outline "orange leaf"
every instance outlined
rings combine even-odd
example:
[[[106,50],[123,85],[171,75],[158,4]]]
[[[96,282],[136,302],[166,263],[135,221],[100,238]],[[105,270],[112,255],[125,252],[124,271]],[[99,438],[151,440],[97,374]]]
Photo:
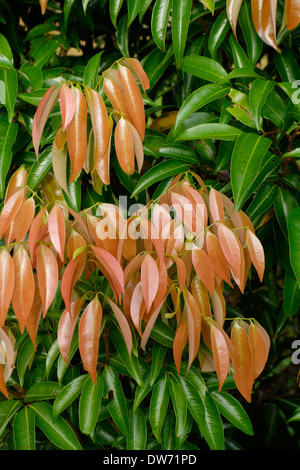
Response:
[[[222,197],[221,199],[220,193],[213,188],[211,188],[209,195],[209,205],[210,211],[212,218],[212,223],[215,222],[219,221],[220,222],[225,223],[224,211],[223,206]]]
[[[260,280],[262,283],[264,273],[265,265],[265,259],[263,247],[260,241],[257,236],[252,233],[251,230],[247,230],[246,237],[247,246],[248,248],[251,260],[258,274]]]
[[[104,78],[103,84],[103,88],[109,100],[113,107],[120,115],[118,118],[121,116],[128,121],[132,123],[132,120],[128,111],[127,107],[124,93],[120,85],[115,81],[108,78]]]
[[[0,365],[0,389],[1,393],[3,393],[6,398],[9,398],[9,396],[6,385],[5,381],[4,376],[3,370],[1,364]]]
[[[144,151],[142,141],[135,127],[129,122],[129,125],[133,140],[134,150],[135,156],[137,161],[138,171],[140,173],[142,169],[144,161]]]
[[[10,254],[3,248],[0,253],[0,327],[3,327],[11,301],[14,288],[15,278],[15,269],[13,260]]]
[[[204,200],[200,193],[189,185],[190,184],[182,184],[182,189],[186,196],[192,204],[194,208],[196,211],[197,215],[202,216],[203,220],[204,227],[206,227],[208,222],[208,214],[206,205]]]
[[[45,94],[41,100],[39,104],[36,112],[34,116],[32,128],[32,138],[33,144],[35,151],[37,159],[40,142],[45,125],[52,110],[54,106],[58,100],[60,91],[62,84],[60,83],[52,86]]]
[[[118,67],[118,75],[124,92],[127,108],[131,117],[132,121],[140,136],[142,141],[144,140],[145,130],[145,113],[143,99],[138,85],[132,72],[127,67],[120,65]]]
[[[233,288],[230,277],[230,272],[228,264],[221,247],[219,240],[215,235],[210,232],[206,232],[206,245],[207,253],[212,263],[215,273],[229,285]]]
[[[201,314],[202,314],[206,317],[211,318],[211,309],[208,292],[205,286],[198,276],[195,276],[191,284],[191,288],[193,296],[199,308]],[[206,345],[211,349],[210,331],[209,327],[205,319],[201,316],[201,328],[203,340]]]
[[[63,132],[62,127],[63,126],[60,126],[57,131],[55,135],[54,143],[58,150],[62,151],[67,141],[67,132],[65,129]]]
[[[15,192],[17,188],[24,187],[26,184],[28,177],[28,173],[24,166],[20,166],[13,174],[7,186],[7,188],[4,200],[4,205],[8,200]]]
[[[137,59],[133,58],[123,58],[120,60],[120,64],[121,63],[128,67],[134,75],[136,79],[140,82],[142,86],[144,91],[145,91],[150,88],[150,85],[148,77],[140,62]]]
[[[113,255],[107,251],[99,247],[95,247],[91,246],[92,250],[100,266],[100,269],[106,277],[112,288],[116,299],[121,298],[121,295],[124,290],[124,274],[123,270],[121,266]]]
[[[69,259],[69,260],[73,259],[76,249],[77,250],[80,248],[86,247],[86,243],[83,237],[76,231],[72,229],[71,233],[68,239],[68,248],[67,255]],[[78,255],[77,256],[85,257],[85,253]]]
[[[19,211],[14,220],[14,233],[16,241],[21,241],[26,235],[31,226],[35,213],[35,202],[33,197],[28,198],[22,205]]]
[[[210,328],[211,334],[211,340],[214,362],[215,366],[217,375],[219,382],[219,392],[222,388],[225,380],[229,372],[230,363],[230,359],[228,350],[226,342],[222,334],[217,327],[216,328],[212,323]]]
[[[286,4],[287,24],[287,29],[288,31],[293,29],[297,27],[300,21],[300,4],[299,0],[286,0]]]
[[[43,15],[46,11],[48,0],[39,0],[41,8],[41,11]]]
[[[65,237],[66,237],[65,228],[65,222],[63,213],[59,204],[55,204],[51,210],[48,221],[48,225],[49,233],[51,241],[59,256],[63,263],[64,261]]]
[[[140,217],[139,221],[141,230],[142,230],[144,240],[149,240],[149,239],[153,242],[155,249],[157,253],[159,264],[159,269],[162,269],[161,268],[164,263],[164,248],[163,243],[159,236],[158,232],[155,227],[150,221]]]
[[[21,333],[24,332],[25,325],[33,303],[35,287],[33,274],[30,260],[26,251],[21,244],[17,248],[14,254],[13,259],[15,271],[15,280],[12,298],[12,303],[15,314],[19,323]]]
[[[102,307],[97,296],[86,306],[79,323],[79,329],[78,333],[79,339],[79,351],[85,368],[91,376],[93,382],[96,384],[97,380],[97,363],[99,347],[99,342],[102,318]]]
[[[134,143],[130,127],[130,123],[125,119],[121,117],[116,126],[115,131],[115,147],[118,160],[120,165],[122,169],[126,174],[131,175],[134,173]]]
[[[74,116],[75,110],[75,99],[73,94],[70,88],[64,83],[63,83],[61,87],[60,94],[60,107],[62,119],[62,129],[64,132],[72,120]]]
[[[15,191],[13,195],[6,201],[2,209],[0,217],[0,239],[3,235],[8,228],[11,223],[15,218],[19,211],[23,203],[25,193],[25,189],[23,188]]]
[[[227,260],[232,271],[236,278],[240,280],[243,279],[244,265],[243,253],[240,241],[232,231],[227,227],[223,224],[218,224],[217,232],[221,247],[225,257]]]
[[[159,272],[156,263],[151,255],[147,254],[141,265],[141,280],[142,290],[145,301],[147,311],[148,313],[153,302],[159,287]]]
[[[253,355],[253,378],[256,379],[260,374],[263,370],[267,361],[268,353],[266,345],[264,339],[257,326],[252,322],[249,328],[248,333],[250,342]]]
[[[37,240],[40,229],[44,215],[46,211],[46,207],[45,207],[40,210],[40,211],[36,216],[33,221],[30,228],[29,233],[29,249],[32,265],[35,265],[35,261],[34,257]]]
[[[184,300],[185,300],[183,313],[187,316],[188,327],[189,345],[189,354],[188,369],[189,369],[197,354],[199,349],[201,332],[201,316],[200,311],[196,302],[192,294],[188,290],[184,290]]]
[[[71,164],[70,184],[72,183],[78,173],[82,170],[85,160],[87,149],[87,106],[85,98],[82,92],[75,87],[72,87],[72,91],[75,99],[75,111],[74,116],[67,128],[68,146]]]
[[[85,86],[85,94],[88,105],[91,118],[92,126],[94,137],[94,162],[96,167],[104,156],[107,149],[109,143],[110,131],[110,127],[108,115],[106,107],[103,99],[99,93]]]
[[[129,357],[131,355],[132,347],[132,336],[129,324],[124,314],[114,302],[107,298],[107,301],[111,307],[116,317],[122,333],[129,353]]]
[[[205,212],[204,205],[200,204],[196,204],[196,211],[193,206],[193,205],[188,198],[182,195],[172,192],[171,197],[172,205],[175,210],[178,217],[184,224],[186,231],[186,229],[194,234],[198,237],[197,245],[202,248],[204,241],[204,228]]]
[[[67,365],[69,351],[72,339],[75,329],[77,323],[77,319],[83,304],[84,300],[83,298],[79,298],[72,302],[70,310],[65,309],[59,321],[57,333],[57,338],[59,347],[63,360]]]
[[[173,345],[173,352],[174,362],[175,362],[178,375],[180,375],[180,369],[183,351],[187,343],[188,333],[188,324],[187,320],[183,320],[181,324],[179,326],[176,331],[174,340]]]
[[[110,183],[110,165],[111,143],[112,137],[113,121],[110,115],[109,118],[109,131],[108,144],[105,152],[103,156],[99,161],[95,163],[95,170],[99,176],[103,184],[109,185]]]
[[[52,148],[52,166],[55,178],[57,182],[69,197],[69,192],[67,182],[67,150],[66,146],[61,149],[57,148],[56,141],[53,141]]]
[[[55,256],[49,247],[43,244],[38,247],[37,256],[37,274],[39,287],[43,308],[43,317],[45,317],[50,306],[55,296],[58,284],[58,277],[59,277],[57,260]]]
[[[211,297],[211,304],[215,320],[220,326],[223,326],[225,320],[226,312],[226,305],[224,296],[222,291],[220,287],[218,286],[216,284]]]
[[[41,318],[43,310],[39,287],[37,284],[35,287],[35,292],[33,304],[32,306],[26,322],[26,327],[30,337],[36,351],[37,344],[36,346],[36,339],[38,328],[39,322]]]
[[[194,247],[192,250],[192,262],[195,270],[197,274],[201,280],[204,284],[211,295],[214,289],[215,282],[214,277],[214,269],[211,261],[206,252],[200,248]]]
[[[277,44],[276,39],[276,15],[277,1],[271,0],[252,0],[251,3],[253,23],[258,34],[265,43],[272,47],[279,52],[281,52]]]
[[[177,274],[179,285],[179,289],[181,293],[183,289],[186,282],[186,268],[183,260],[179,257],[175,255],[173,257],[175,261],[177,270]]]
[[[142,281],[138,282],[134,289],[132,293],[130,304],[130,316],[133,324],[136,328],[141,337],[142,336],[141,325],[142,318],[145,311],[145,303],[144,296],[142,288],[142,283],[140,282]]]
[[[75,284],[79,279],[84,271],[85,265],[85,258],[83,261],[79,256],[74,259],[70,260],[65,269],[62,276],[61,285],[61,291],[62,295],[65,305],[67,311],[70,312],[71,310],[71,306],[72,296]]]
[[[231,332],[231,340],[233,347],[233,351],[231,357],[233,364],[234,373],[233,375],[237,388],[245,399],[250,403],[251,401],[251,394],[254,380],[253,375],[253,359],[251,345],[247,333],[242,327],[235,323]]]

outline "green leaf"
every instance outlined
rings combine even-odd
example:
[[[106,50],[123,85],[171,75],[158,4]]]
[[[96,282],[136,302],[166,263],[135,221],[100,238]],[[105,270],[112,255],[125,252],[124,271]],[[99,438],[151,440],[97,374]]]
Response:
[[[51,170],[52,166],[52,146],[49,146],[39,155],[39,159],[35,161],[31,168],[29,172],[27,183],[30,189],[34,190],[39,184],[50,170]]]
[[[52,399],[57,397],[61,389],[60,385],[56,382],[46,381],[38,382],[34,383],[26,393],[24,398],[24,402],[29,402],[33,401],[46,400]]]
[[[273,204],[278,194],[278,186],[270,181],[270,183],[266,182],[259,187],[249,207],[247,208],[246,213],[252,221],[259,216],[265,213]]]
[[[233,196],[236,210],[240,210],[253,191],[258,188],[260,178],[258,177],[261,171],[263,170],[268,150],[271,144],[271,140],[267,138],[250,133],[246,133],[238,138],[235,145],[231,161],[231,177]]]
[[[252,68],[251,64],[247,56],[241,46],[237,41],[233,34],[229,37],[229,42],[231,49],[233,57],[233,62],[236,69],[241,69],[239,68],[251,70]]]
[[[101,51],[94,56],[90,59],[85,67],[84,74],[83,83],[90,88],[94,90],[95,90],[98,82],[98,73],[100,65],[100,60],[102,55],[104,51]]]
[[[51,370],[55,361],[59,355],[60,353],[59,345],[57,339],[52,345],[49,350],[47,354],[46,361],[45,373],[45,377],[47,380],[50,375]]]
[[[13,423],[13,433],[14,445],[16,450],[35,450],[35,413],[32,409],[28,407],[23,407],[15,416]]]
[[[172,41],[174,49],[174,53],[176,62],[176,67],[180,68],[183,58],[184,51],[186,42],[190,19],[192,0],[173,0],[172,17],[172,23],[171,27],[172,31]]]
[[[185,130],[180,133],[175,139],[175,141],[192,140],[205,139],[228,140],[226,141],[236,140],[239,136],[243,134],[243,131],[235,127],[226,124],[211,123],[207,124],[200,124]]]
[[[169,401],[170,395],[168,378],[167,373],[163,378],[159,380],[153,388],[150,404],[149,411],[149,418],[152,429],[152,431],[158,442],[161,442],[161,431],[165,418]]]
[[[117,17],[122,6],[123,2],[123,0],[109,0],[109,6],[110,18],[116,30],[117,28]]]
[[[289,242],[290,262],[298,284],[300,289],[300,240],[299,236],[300,230],[300,207],[297,207],[290,212],[287,218],[288,238]]]
[[[153,184],[157,182],[161,181],[171,176],[176,175],[187,170],[189,167],[189,165],[182,162],[178,161],[167,160],[157,164],[154,166],[144,174],[142,175],[133,192],[131,198],[138,194],[142,191],[148,188]]]
[[[161,77],[171,62],[173,58],[173,45],[170,45],[166,52],[164,52],[157,48],[153,49],[145,58],[142,62],[143,67],[148,77],[151,89]]]
[[[14,111],[18,90],[18,75],[16,69],[4,69],[1,71],[0,69],[0,80],[4,83],[5,89],[5,102],[3,103],[7,110],[9,123],[10,121],[11,123],[14,116]]]
[[[18,411],[23,405],[23,401],[19,400],[15,400],[9,399],[11,400],[5,400],[0,402],[0,436],[2,436],[5,429],[7,425],[12,418]]]
[[[0,34],[0,54],[1,54],[6,57],[11,64],[12,68],[14,59],[13,58],[13,54],[10,46],[9,43],[6,38],[3,34]]]
[[[238,400],[228,393],[220,391],[222,392],[212,392],[211,395],[215,402],[220,413],[230,422],[237,428],[244,432],[245,434],[250,435],[254,434],[251,422],[246,412]]]
[[[35,351],[34,346],[30,339],[27,339],[22,345],[17,358],[17,371],[19,379],[20,385],[22,388],[24,384],[24,378],[27,368],[31,363],[34,358],[35,354]]]
[[[168,413],[163,424],[161,432],[161,449],[165,451],[170,450],[176,450],[176,437],[174,433],[175,421],[175,417],[173,413]]]
[[[194,55],[190,55],[183,58],[181,65],[181,69],[186,72],[192,75],[205,80],[213,82],[220,82],[227,78],[227,73],[225,69],[216,61],[207,57]]]
[[[151,28],[152,36],[157,46],[163,51],[165,50],[165,39],[167,26],[169,21],[170,13],[172,5],[172,0],[156,0],[152,11]]]
[[[60,40],[51,38],[41,43],[32,53],[32,55],[34,59],[34,65],[39,68],[46,66],[59,46],[60,44]]]
[[[251,4],[248,2],[242,2],[241,8],[239,14],[239,22],[246,44],[249,59],[253,67],[255,66],[261,53],[263,45],[263,42],[257,33],[254,26],[252,17]]]
[[[282,54],[276,54],[274,57],[275,64],[281,76],[283,82],[290,82],[291,84],[299,79],[300,73],[300,68],[297,60],[291,48],[282,48]]]
[[[287,271],[284,278],[283,302],[283,309],[286,315],[290,317],[294,315],[299,312],[300,300],[300,289],[297,282],[295,276],[291,276]]]
[[[119,21],[118,25],[117,34],[117,38],[118,46],[120,51],[124,57],[129,57],[130,55],[128,45],[128,38],[129,32],[127,24],[128,19],[127,14],[123,15]]]
[[[64,25],[65,31],[67,30],[67,26],[70,13],[73,6],[75,2],[75,0],[64,0],[63,10],[64,18]]]
[[[217,50],[224,40],[229,29],[230,29],[230,25],[227,14],[225,8],[218,16],[212,26],[210,32],[208,40],[208,48],[210,52],[212,59],[215,59],[216,53]]]
[[[284,126],[287,119],[287,107],[284,101],[277,91],[273,89],[266,99],[265,103],[262,108],[261,113],[264,118],[268,119],[272,122],[278,127],[282,129]]]
[[[175,433],[176,437],[180,436],[184,429],[187,417],[187,400],[183,390],[179,383],[171,376],[169,376],[169,385],[170,393],[173,405],[176,418]]]
[[[162,321],[158,319],[155,323],[151,331],[150,337],[160,344],[165,346],[172,349],[175,336],[175,331],[163,322]]]
[[[81,392],[82,388],[87,380],[88,380],[89,376],[88,374],[85,374],[77,377],[62,388],[60,390],[53,403],[53,416],[55,417],[59,415],[63,411],[74,401]]]
[[[12,158],[12,153],[11,148],[16,139],[18,131],[18,125],[15,123],[9,122],[7,116],[0,118],[0,196],[2,200],[6,189],[5,182],[7,174],[11,164]]]
[[[65,450],[82,450],[81,444],[79,442],[74,432],[71,427],[63,417],[59,416],[53,420],[53,416],[52,407],[47,403],[42,401],[40,402],[31,403],[29,406],[31,408],[35,411],[36,415],[36,424],[46,436],[54,445],[60,449]]]
[[[129,430],[128,434],[126,438],[127,446],[127,450],[145,450],[147,439],[147,429],[146,420],[144,412],[140,407],[134,413],[132,409],[130,409],[128,414],[129,418]]]
[[[166,347],[156,342],[153,345],[152,353],[151,370],[150,385],[153,386],[161,369],[163,365],[163,361],[166,353]]]
[[[158,152],[160,156],[172,159],[174,159],[194,165],[198,163],[198,161],[197,156],[195,152],[192,148],[185,145],[179,144],[164,144],[159,148]]]
[[[290,212],[298,206],[296,198],[285,188],[279,187],[278,190],[278,194],[274,204],[275,213],[279,224],[284,235],[287,240],[288,238],[287,218]]]
[[[150,385],[150,381],[151,369],[150,366],[145,372],[143,375],[143,386],[137,386],[135,392],[133,406],[133,412],[135,413],[143,399],[147,396],[151,389],[152,389],[153,385]]]
[[[127,0],[127,6],[128,18],[127,23],[127,27],[128,29],[138,14],[139,12],[140,2],[135,0]]]
[[[205,85],[198,89],[188,96],[180,108],[177,116],[176,121],[174,128],[174,133],[175,135],[181,123],[190,115],[206,105],[211,102],[223,98],[230,92],[230,88],[226,86],[219,84],[211,84]]]
[[[129,430],[129,424],[127,406],[125,397],[120,380],[119,381],[119,376],[115,369],[109,366],[105,366],[103,372],[102,377],[105,383],[104,388],[103,396],[106,396],[108,391],[112,390],[113,394],[113,398],[108,407],[109,412],[113,420],[117,426],[124,435],[127,435]]]
[[[261,115],[262,109],[265,103],[268,96],[272,90],[276,82],[257,78],[253,83],[250,89],[249,96],[249,101],[252,109],[252,113],[254,117],[257,129],[259,130],[262,128]]]
[[[111,329],[111,338],[117,350],[129,373],[134,380],[141,386],[143,385],[141,372],[139,363],[137,357],[132,353],[131,358],[129,355],[127,346],[123,336],[120,331],[117,326]]]
[[[96,384],[94,384],[90,376],[85,383],[82,390],[79,403],[79,426],[82,433],[89,435],[93,432],[97,422],[101,404],[103,394],[104,384],[102,377],[98,375]]]

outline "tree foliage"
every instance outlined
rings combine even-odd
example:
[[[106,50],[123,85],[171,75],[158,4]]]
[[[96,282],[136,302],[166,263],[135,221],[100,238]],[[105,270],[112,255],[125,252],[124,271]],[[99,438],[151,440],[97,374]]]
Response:
[[[2,449],[185,449],[297,448],[299,412],[297,355],[292,352],[299,333],[300,280],[299,275],[299,55],[298,44],[299,2],[295,0],[272,2],[265,0],[160,1],[73,0],[24,2],[2,2],[0,6],[0,148],[1,244],[0,259],[0,436]]]

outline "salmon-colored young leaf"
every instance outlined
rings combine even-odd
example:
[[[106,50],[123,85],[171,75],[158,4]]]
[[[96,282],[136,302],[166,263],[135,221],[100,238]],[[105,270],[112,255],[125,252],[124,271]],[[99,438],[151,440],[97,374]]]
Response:
[[[43,307],[43,317],[45,317],[50,306],[55,296],[58,284],[59,277],[57,260],[51,249],[47,245],[42,244],[38,247],[37,256],[37,265],[36,263],[38,283]]]
[[[184,301],[185,299],[184,308],[184,314],[186,314],[188,325],[189,351],[189,356],[188,367],[189,369],[196,356],[198,352],[200,344],[201,330],[201,316],[199,308],[192,294],[186,289],[184,292]]]
[[[87,149],[87,106],[85,98],[82,92],[77,87],[72,87],[72,91],[75,99],[75,111],[74,116],[67,128],[68,147],[71,165],[70,182],[71,184],[82,169],[84,165]]]
[[[25,189],[21,188],[16,190],[12,196],[6,201],[2,209],[0,217],[0,238],[1,238],[18,213],[23,203],[24,198],[25,194]]]
[[[253,358],[251,346],[247,332],[235,322],[231,332],[231,340],[233,348],[233,352],[231,353],[231,357],[233,365],[234,373],[233,375],[236,386],[244,398],[250,403],[253,384],[254,379],[253,374]]]
[[[108,78],[104,78],[103,84],[103,88],[107,96],[115,111],[119,114],[118,119],[122,116],[123,118],[132,123],[132,120],[129,113],[127,107],[124,93],[120,85],[115,81]]]
[[[125,119],[122,116],[116,125],[114,138],[115,142],[115,147],[118,161],[122,169],[126,174],[131,175],[134,173],[134,155],[135,157],[134,148],[134,143],[130,127],[130,123]]]
[[[241,244],[239,240],[235,234],[223,223],[218,224],[217,232],[221,247],[225,257],[237,279],[243,279],[244,261],[242,254],[243,254]]]
[[[67,311],[70,312],[71,310],[72,295],[74,290],[74,286],[81,276],[84,270],[86,264],[85,260],[80,257],[76,257],[75,259],[70,260],[65,269],[62,276],[61,283],[61,291],[62,295],[65,305]]]
[[[37,348],[37,344],[36,339],[38,330],[39,322],[42,316],[43,310],[42,302],[40,294],[39,286],[36,283],[35,289],[34,300],[29,314],[27,318],[26,324],[26,328],[33,344],[35,351]]]
[[[103,274],[107,277],[108,281],[111,285],[111,286],[114,291],[116,299],[120,299],[121,295],[124,291],[124,274],[123,270],[121,266],[113,255],[107,251],[99,247],[92,247],[92,250],[99,264],[100,268],[103,272]]]
[[[0,392],[7,398],[9,398],[8,389],[7,391],[6,383],[4,377],[4,373],[1,364],[0,365]]]
[[[253,378],[256,379],[260,375],[264,368],[267,361],[268,355],[268,351],[263,337],[257,326],[252,322],[248,330],[248,334],[250,342],[253,355]]]
[[[251,0],[251,5],[253,22],[256,30],[258,34],[265,43],[272,47],[277,51],[280,52],[276,39],[276,20],[277,0]]]
[[[29,249],[32,265],[35,265],[35,253],[36,245],[38,238],[38,236],[44,216],[46,212],[47,207],[43,207],[38,213],[34,219],[31,225],[29,232]]]
[[[211,188],[209,195],[209,207],[212,218],[212,223],[215,222],[219,221],[220,222],[225,223],[224,211],[223,206],[222,197],[221,199],[220,193],[213,188]]]
[[[83,305],[84,300],[81,296],[81,298],[77,299],[72,302],[70,310],[64,310],[64,311],[59,321],[57,333],[57,338],[60,352],[65,363],[67,364],[69,351],[71,343],[77,322],[78,317],[80,312]]]
[[[263,246],[257,236],[250,231],[252,230],[247,230],[246,237],[247,246],[248,248],[251,260],[258,274],[260,280],[262,283],[265,267],[265,258]]]
[[[130,327],[128,322],[125,316],[118,306],[111,300],[107,298],[107,301],[111,307],[116,317],[122,333],[128,350],[129,356],[131,356],[132,346],[132,336]]]
[[[69,87],[64,83],[63,83],[60,90],[60,107],[62,119],[62,129],[64,132],[72,120],[74,116],[75,110],[75,100],[74,95]]]
[[[228,262],[225,257],[220,244],[218,237],[210,232],[206,232],[206,247],[207,253],[212,263],[214,270],[215,274],[223,280],[232,287],[232,283],[230,277],[230,272]]]
[[[192,250],[192,262],[195,270],[197,274],[211,295],[214,289],[215,282],[214,273],[214,268],[212,263],[206,252],[200,248],[194,247]]]
[[[64,216],[61,206],[56,203],[51,210],[48,221],[48,225],[49,233],[51,241],[61,260],[64,262],[64,255],[66,232]]]
[[[97,92],[85,86],[85,94],[88,105],[91,118],[92,126],[94,137],[94,162],[96,167],[104,156],[107,149],[109,143],[110,133],[110,127],[108,115],[106,107],[103,99],[101,95]]]
[[[211,334],[211,340],[214,362],[215,366],[217,375],[219,382],[219,392],[222,388],[225,380],[229,372],[230,362],[230,358],[229,353],[226,342],[222,334],[218,328],[212,324],[210,328]]]
[[[15,269],[13,260],[10,254],[3,248],[0,253],[0,327],[4,326],[7,314],[11,301],[14,288],[15,278]]]
[[[28,198],[22,205],[19,211],[14,220],[14,235],[17,242],[21,241],[27,234],[30,228],[34,218],[35,214],[35,201],[33,197]]]
[[[300,21],[300,4],[299,0],[287,0],[285,1],[286,5],[286,12],[287,30],[289,31],[295,28],[299,25]]]
[[[97,380],[97,363],[99,347],[99,342],[102,318],[102,307],[97,295],[86,307],[81,317],[79,324],[78,337],[79,335],[79,351],[85,368],[91,376],[92,381],[96,384]]]
[[[141,282],[142,290],[146,306],[147,311],[148,313],[154,300],[156,296],[159,286],[159,272],[156,263],[151,255],[147,254],[141,265]]]

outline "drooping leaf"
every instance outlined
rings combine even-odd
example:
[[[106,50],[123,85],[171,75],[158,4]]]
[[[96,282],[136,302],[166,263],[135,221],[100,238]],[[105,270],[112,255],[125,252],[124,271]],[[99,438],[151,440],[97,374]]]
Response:
[[[12,158],[12,153],[11,148],[17,136],[18,128],[17,124],[13,122],[9,122],[6,117],[0,119],[0,194],[2,199],[6,188],[5,183],[6,177],[11,164]]]
[[[300,208],[298,207],[290,212],[287,219],[288,234],[289,242],[290,259],[291,265],[297,281],[299,287],[300,289],[300,257],[299,238],[298,233],[299,235],[300,215]]]
[[[57,338],[59,350],[65,363],[69,362],[68,361],[68,357],[71,343],[75,329],[78,317],[83,304],[84,299],[82,297],[72,302],[70,310],[64,310],[61,316],[58,326],[57,334]]]
[[[188,334],[188,324],[187,320],[183,320],[182,322],[177,329],[176,332],[173,345],[173,352],[174,362],[175,362],[178,375],[180,375],[180,369],[182,358],[182,354],[187,342]]]
[[[204,250],[196,247],[192,251],[192,262],[195,270],[197,274],[211,295],[213,291],[215,282],[214,273],[214,268],[210,258]]]
[[[251,2],[252,10],[252,14],[254,25],[258,34],[265,43],[272,47],[278,52],[280,52],[276,39],[276,12],[277,2],[269,0],[252,0]]]
[[[13,432],[15,449],[24,451],[27,450],[35,450],[36,446],[35,429],[35,413],[30,407],[24,407],[15,415],[13,423]]]
[[[163,51],[165,50],[165,44],[166,32],[170,16],[170,13],[172,5],[172,0],[163,1],[165,0],[159,0],[155,2],[152,13],[151,26],[151,30],[153,38],[157,46]]]
[[[12,298],[12,303],[16,317],[17,317],[21,333],[24,331],[27,319],[33,303],[34,297],[34,282],[33,273],[29,257],[26,251],[21,244],[17,248],[13,256],[14,267],[15,271],[15,280]]]
[[[249,327],[248,334],[252,352],[253,354],[253,378],[256,379],[260,375],[264,368],[268,357],[268,351],[263,337],[255,323],[251,323]]]
[[[156,296],[159,285],[159,274],[157,266],[153,258],[150,254],[147,254],[143,261],[141,265],[141,282],[142,290],[146,305],[147,311],[148,313],[154,300]]]
[[[189,25],[191,12],[192,0],[180,0],[175,2],[173,0],[172,17],[172,41],[174,49],[174,54],[176,62],[176,67],[180,68],[183,58],[185,48]]]
[[[231,341],[234,349],[231,356],[233,364],[234,374],[234,379],[237,387],[240,392],[245,399],[249,402],[251,402],[251,395],[253,384],[253,359],[251,347],[249,339],[247,334],[245,330],[235,322],[233,327],[231,331]]]
[[[63,83],[60,90],[60,107],[62,119],[62,129],[64,132],[74,117],[76,103],[75,105],[75,99],[73,94],[70,88],[64,83]]]
[[[13,260],[10,254],[3,248],[0,253],[0,327],[3,327],[12,298],[14,288],[15,278],[15,269]]]
[[[71,164],[70,184],[72,183],[83,167],[86,155],[87,147],[87,106],[85,98],[82,92],[77,88],[73,86],[72,89],[75,101],[75,111],[74,116],[67,128],[68,146]]]
[[[66,233],[64,217],[62,209],[59,204],[55,204],[51,210],[49,215],[48,222],[49,233],[51,241],[61,260],[64,262],[64,254]]]
[[[94,431],[98,418],[100,410],[104,385],[102,378],[99,374],[96,378],[96,383],[93,382],[91,378],[87,379],[84,383],[80,398],[79,405],[79,425],[80,429],[83,434],[90,435]]]
[[[37,266],[36,264],[38,282],[40,291],[41,298],[43,306],[43,316],[45,317],[50,306],[55,296],[58,284],[59,275],[58,270],[58,266],[57,261],[55,256],[51,250],[48,246],[44,244],[40,244],[37,251]]]
[[[115,131],[115,147],[118,161],[122,169],[126,174],[131,175],[134,173],[134,143],[133,138],[131,133],[130,124],[125,118],[121,117],[116,126]]]
[[[229,372],[230,360],[228,348],[225,339],[220,331],[215,325],[211,324],[210,328],[211,334],[211,340],[214,362],[219,382],[219,392],[222,388],[224,383],[227,376]]]
[[[247,230],[246,235],[246,241],[250,256],[252,262],[255,267],[258,274],[261,282],[262,282],[265,268],[265,258],[263,246],[258,238],[255,234],[253,234],[251,230]]]
[[[166,375],[160,379],[154,387],[152,393],[150,404],[149,413],[149,418],[153,433],[158,441],[161,442],[161,432],[162,428],[165,418],[170,397],[168,376]]]

